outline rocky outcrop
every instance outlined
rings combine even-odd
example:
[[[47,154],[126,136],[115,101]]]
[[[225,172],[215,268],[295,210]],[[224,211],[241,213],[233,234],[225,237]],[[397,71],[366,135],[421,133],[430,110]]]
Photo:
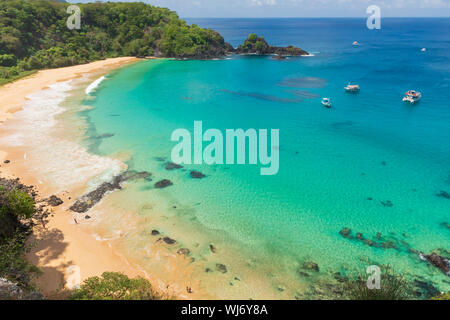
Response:
[[[113,178],[111,182],[107,182],[103,183],[93,191],[89,192],[78,199],[75,202],[70,208],[71,211],[79,213],[85,213],[102,200],[103,197],[109,192],[121,189],[121,184],[126,181],[129,181],[139,179],[144,179],[148,180],[151,175],[150,173],[146,172],[127,171]]]
[[[166,163],[165,169],[169,171],[177,169],[180,169],[184,167],[180,165],[172,162],[167,162],[169,163]]]
[[[155,188],[160,189],[162,189],[173,185],[173,184],[170,180],[166,179],[162,179],[164,180],[159,181],[156,183],[155,184]]]
[[[198,171],[191,171],[190,174],[191,177],[195,179],[201,179],[207,176],[204,175],[204,174]]]
[[[217,263],[216,266],[216,270],[222,273],[227,273],[227,267],[223,264]]]
[[[190,254],[190,250],[186,248],[182,248],[178,250],[177,253],[177,254],[182,255],[186,255],[186,256]]]
[[[450,276],[450,260],[439,255],[435,253],[431,253],[430,255],[421,254],[426,260],[439,269],[448,276]]]
[[[280,59],[284,59],[280,57],[291,56],[300,56],[309,55],[309,53],[299,48],[293,46],[283,47],[277,47],[269,45],[266,41],[264,37],[259,37],[255,34],[250,34],[243,44],[238,47],[235,51],[235,53],[240,54],[245,54],[268,55],[276,55]]]
[[[319,268],[318,264],[312,261],[305,261],[302,266],[302,269],[312,271],[319,272]]]
[[[53,207],[56,207],[64,203],[63,202],[58,196],[53,195],[49,197],[51,198],[46,199],[47,204]]]
[[[0,278],[0,300],[42,300],[44,296],[38,292],[26,292],[18,286],[12,282],[4,278]]]

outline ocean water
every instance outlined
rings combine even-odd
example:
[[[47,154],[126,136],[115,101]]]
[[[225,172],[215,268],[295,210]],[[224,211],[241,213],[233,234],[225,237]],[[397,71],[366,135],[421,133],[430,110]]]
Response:
[[[100,219],[103,235],[118,229],[127,232],[127,219],[146,217],[133,227],[136,236],[122,239],[121,249],[144,269],[153,262],[143,256],[143,248],[153,239],[147,232],[155,228],[178,241],[177,248],[188,247],[199,266],[192,276],[200,281],[209,293],[218,297],[253,297],[308,298],[307,291],[338,272],[364,271],[368,265],[389,265],[412,280],[427,281],[440,290],[450,290],[449,277],[419,258],[418,251],[428,253],[436,249],[449,249],[450,231],[444,224],[450,222],[450,200],[438,195],[441,191],[450,192],[450,36],[450,19],[382,19],[382,30],[367,30],[364,19],[189,19],[188,22],[218,30],[231,45],[238,46],[252,31],[263,36],[273,45],[297,45],[314,55],[275,61],[271,57],[231,56],[224,60],[201,61],[148,60],[123,68],[108,75],[86,91],[88,96],[82,104],[94,107],[78,114],[90,123],[84,143],[93,154],[112,157],[127,154],[126,162],[130,169],[151,172],[153,180],[136,182],[104,200],[119,209]],[[175,143],[169,140],[174,129],[185,128],[192,132],[195,120],[202,120],[204,129],[280,129],[280,166],[278,175],[261,177],[258,165],[185,165],[183,169],[168,171],[165,167]],[[401,100],[405,91],[412,89],[421,91],[424,98],[416,105],[405,104]],[[227,274],[208,278],[203,270],[221,262],[229,268]],[[345,227],[378,244],[342,237],[339,233]],[[349,82],[360,84],[360,94],[345,94],[343,87]],[[154,188],[154,182],[169,178],[174,185],[161,190]],[[331,97],[333,109],[323,108],[320,103],[321,97]],[[308,261],[314,261],[321,269],[317,272],[301,267]],[[203,179],[191,179],[189,170],[199,170],[207,176]],[[230,285],[236,275],[246,284],[246,288]],[[209,252],[210,243],[218,249],[217,253]]]

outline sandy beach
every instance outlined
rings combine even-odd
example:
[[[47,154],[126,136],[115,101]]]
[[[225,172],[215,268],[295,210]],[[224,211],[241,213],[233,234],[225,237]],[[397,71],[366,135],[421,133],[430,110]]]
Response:
[[[26,119],[30,112],[26,113],[20,112],[31,96],[50,86],[83,77],[92,81],[92,77],[102,76],[115,69],[128,64],[139,61],[139,59],[130,57],[108,59],[87,64],[57,69],[43,70],[33,75],[4,86],[0,88],[0,138],[11,137],[22,134],[22,140],[10,144],[0,143],[0,176],[8,178],[20,178],[23,183],[35,186],[38,191],[40,200],[56,194],[65,203],[56,207],[48,207],[52,213],[47,224],[35,227],[29,243],[34,243],[34,248],[27,256],[30,262],[38,266],[43,273],[37,280],[37,284],[47,298],[61,298],[67,295],[67,290],[75,287],[86,278],[100,275],[106,271],[122,272],[131,277],[147,275],[132,266],[127,260],[116,253],[108,242],[95,240],[90,229],[79,223],[68,209],[75,198],[85,193],[87,180],[102,170],[81,164],[97,158],[88,159],[89,155],[82,149],[77,149],[64,160],[64,156],[40,147],[39,139],[45,139],[44,144],[52,145],[56,152],[59,146],[63,146],[71,133],[68,127],[67,137],[64,137],[65,128],[60,127],[56,138],[53,128],[48,130],[53,132],[52,136],[44,136],[40,133],[33,137],[33,130],[28,128],[30,123]],[[78,159],[80,163],[73,162],[73,171],[79,170],[80,175],[65,185],[52,175],[58,170],[58,165],[70,164],[66,162]],[[157,282],[157,279],[149,279],[161,290],[170,287],[165,283]],[[44,165],[52,162],[52,158],[61,156],[59,164]],[[183,295],[167,290],[170,295],[184,299]],[[108,159],[105,165],[115,165],[115,160]],[[91,171],[91,174],[83,174]]]

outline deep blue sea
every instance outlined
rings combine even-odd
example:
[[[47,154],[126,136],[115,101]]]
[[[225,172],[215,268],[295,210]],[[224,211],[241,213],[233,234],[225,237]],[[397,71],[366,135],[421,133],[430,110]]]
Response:
[[[368,265],[389,265],[412,280],[427,281],[439,290],[450,290],[449,277],[419,258],[418,251],[428,253],[438,249],[441,254],[450,249],[450,200],[443,195],[450,192],[450,31],[450,19],[390,19],[382,19],[381,30],[368,30],[364,19],[187,19],[188,23],[217,30],[235,47],[252,32],[262,36],[271,44],[280,46],[297,45],[313,55],[277,61],[270,57],[231,56],[224,60],[200,61],[151,60],[138,63],[110,74],[87,103],[95,108],[82,114],[91,124],[91,137],[110,132],[113,137],[99,141],[92,138],[85,140],[93,152],[103,155],[131,154],[127,164],[133,169],[151,171],[155,181],[133,184],[118,197],[123,207],[133,208],[125,214],[146,216],[149,220],[141,225],[142,230],[159,229],[177,239],[181,245],[190,248],[202,267],[220,262],[228,266],[228,275],[214,278],[221,290],[208,289],[219,297],[252,297],[307,298],[305,283],[313,286],[333,277],[336,272],[364,271]],[[183,169],[169,171],[164,168],[175,143],[170,140],[171,133],[179,127],[192,131],[194,120],[201,120],[205,129],[280,129],[280,170],[276,176],[261,176],[256,165],[186,165]],[[422,91],[423,99],[414,106],[401,101],[404,93],[411,89]],[[345,94],[344,87],[349,82],[359,84],[362,90],[357,94]],[[157,191],[152,184],[162,179],[171,179],[173,186]],[[230,278],[237,275],[246,283],[246,289],[229,285]],[[206,179],[192,179],[188,172],[195,169],[205,173]],[[130,240],[134,251],[145,243],[146,237]],[[330,97],[333,109],[322,108],[321,97]],[[339,232],[345,228],[351,229],[351,238],[343,237]],[[308,261],[317,263],[319,271],[308,269]],[[220,249],[213,255],[207,247],[212,243]],[[204,283],[211,281],[199,272],[196,276]]]

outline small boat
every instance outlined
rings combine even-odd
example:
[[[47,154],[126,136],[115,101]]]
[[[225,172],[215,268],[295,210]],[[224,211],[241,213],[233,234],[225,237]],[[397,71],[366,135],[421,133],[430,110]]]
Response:
[[[360,44],[356,41],[354,41],[353,44],[354,46],[358,46]]]
[[[360,89],[359,85],[353,85],[349,83],[345,88],[344,88],[346,92],[359,92],[360,90]]]
[[[322,105],[328,108],[331,108],[332,104],[331,106],[331,102],[329,98],[322,98],[322,102],[321,100]]]
[[[410,90],[405,93],[405,97],[401,100],[404,102],[408,102],[412,104],[413,104],[419,101],[422,97],[422,93],[414,90]]]
[[[428,50],[426,48],[422,48],[421,51],[422,52],[426,52]]]

